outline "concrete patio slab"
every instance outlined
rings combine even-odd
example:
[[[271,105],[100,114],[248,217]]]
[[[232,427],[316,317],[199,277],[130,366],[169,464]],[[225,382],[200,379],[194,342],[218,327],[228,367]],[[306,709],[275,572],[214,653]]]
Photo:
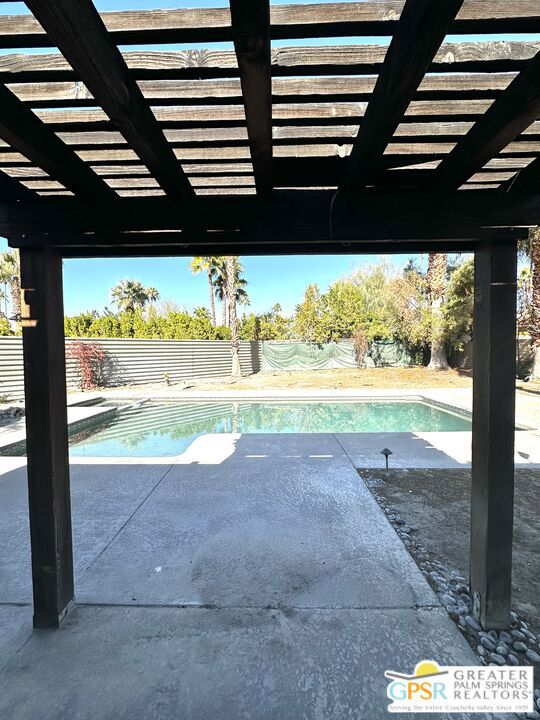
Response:
[[[333,436],[297,435],[296,456],[291,453],[295,445],[291,436],[250,435],[237,437],[231,456],[220,465],[206,464],[175,465],[110,546],[93,562],[79,584],[78,597],[81,602],[195,604],[219,606],[388,607],[436,604],[436,598]],[[199,437],[201,458],[213,456],[213,436]],[[377,576],[376,584],[365,580]]]
[[[475,660],[442,609],[335,610],[317,609],[286,610],[248,609],[97,608],[78,607],[59,632],[36,632],[4,670],[0,699],[0,717],[22,720],[173,720],[340,720],[361,718],[371,720],[387,717],[384,670],[390,669],[410,671],[419,659],[436,657],[441,663],[471,664]],[[421,717],[456,720],[470,716],[440,714]]]
[[[170,465],[111,465],[85,466],[78,464],[71,467],[72,504],[75,574],[77,583],[90,562],[98,556],[119,531],[169,469]],[[0,475],[0,599],[0,603],[30,602],[32,598],[26,468],[20,461],[14,469],[10,458],[0,459],[0,468],[6,463],[8,471]]]
[[[421,659],[433,659],[442,664],[475,664],[474,654],[446,614],[334,435],[209,435],[198,438],[187,454],[170,463],[97,461],[78,462],[72,465],[73,517],[77,604],[59,631],[31,631],[31,606],[18,607],[13,603],[30,602],[30,574],[24,469],[7,462],[7,472],[0,476],[0,621],[5,627],[0,635],[0,717],[12,720],[179,720],[299,720],[332,720],[387,717],[385,669],[410,672]]]

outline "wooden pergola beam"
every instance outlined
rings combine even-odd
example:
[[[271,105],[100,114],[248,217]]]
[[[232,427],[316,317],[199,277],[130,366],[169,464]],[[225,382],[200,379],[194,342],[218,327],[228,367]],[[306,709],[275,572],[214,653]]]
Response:
[[[201,208],[212,230],[240,232],[240,237],[253,247],[278,240],[288,243],[303,242],[322,242],[331,247],[341,242],[369,242],[374,241],[475,239],[501,228],[532,224],[537,220],[540,209],[540,196],[502,196],[494,191],[461,191],[447,201],[437,201],[428,193],[402,193],[398,190],[385,192],[366,192],[362,202],[335,215],[332,226],[329,221],[333,191],[275,191],[271,203],[261,203],[256,196],[221,196],[200,198]],[[121,198],[115,219],[117,232],[178,230],[176,207],[163,197]],[[48,198],[50,204],[60,211],[73,212],[72,198]],[[94,218],[78,214],[79,226],[89,232],[95,232]],[[12,243],[22,246],[33,241],[14,237]],[[207,242],[186,235],[185,244]],[[77,244],[85,238],[68,239],[63,244]],[[0,228],[0,232],[11,238],[10,228]]]
[[[430,182],[435,184],[438,191],[450,191],[457,188],[527,129],[540,115],[540,50],[536,55],[516,77],[504,92],[500,94],[489,108],[449,154],[444,158]]]
[[[262,198],[272,193],[272,88],[271,65],[270,16],[270,0],[230,0],[232,32],[240,75],[249,144],[257,192]]]
[[[105,27],[91,0],[58,0],[53,3],[46,0],[28,0],[27,4],[35,16],[97,101],[169,197],[180,204],[179,215],[183,224],[191,224],[197,198],[166,140],[149,106],[129,71],[121,54]]]
[[[6,87],[0,82],[0,137],[14,149],[27,157],[31,162],[40,167],[74,193],[83,201],[111,205],[116,199],[115,193],[89,168],[87,164]]]
[[[352,200],[365,185],[369,183],[379,166],[381,157],[429,68],[445,36],[452,21],[461,7],[463,0],[448,0],[443,3],[434,3],[430,0],[407,0],[400,17],[399,23],[388,49],[371,98],[348,160],[346,175],[339,188],[340,194]]]
[[[297,46],[272,48],[272,78],[285,77],[361,76],[377,74],[383,66],[387,52],[386,45],[340,45],[338,50],[333,46]],[[115,54],[122,57],[132,79],[141,81],[207,79],[230,79],[240,76],[235,51],[208,49],[203,52],[191,50],[129,51],[120,54],[117,49]],[[519,72],[540,48],[539,41],[512,41],[444,42],[432,58],[430,73],[444,74],[469,72],[478,73],[496,73]],[[29,54],[15,53],[0,55],[0,80],[13,83],[26,82],[66,82],[86,78],[59,53],[43,54]],[[98,50],[88,31],[88,49]],[[432,3],[446,16],[446,4]],[[33,4],[46,4],[46,0],[28,0]],[[63,5],[74,0],[58,0]],[[96,96],[89,84],[85,82],[91,93]],[[101,23],[102,32],[106,32]]]
[[[394,32],[403,6],[403,0],[380,0],[378,1],[272,6],[271,13],[273,39],[375,35],[389,36]],[[124,11],[103,13],[101,17],[116,44],[173,43],[197,43],[231,41],[230,15],[226,8],[201,8],[193,9]],[[498,33],[539,32],[540,23],[535,0],[503,3],[480,0],[465,0],[462,9],[451,26],[451,33]],[[0,19],[0,47],[8,48],[27,47],[48,47],[52,43],[34,18],[23,16],[6,16]]]
[[[308,83],[302,78],[286,77],[274,78],[272,85],[272,103],[277,104],[304,102],[354,102],[370,100],[376,79],[370,76],[349,77],[335,76],[331,77],[311,77]],[[219,80],[141,80],[138,84],[146,99],[152,102],[152,106],[165,106],[237,104],[242,102],[242,93],[239,79]],[[506,88],[513,78],[513,73],[470,73],[466,75],[429,75],[424,78],[415,96],[416,100],[461,100],[494,99],[498,93]],[[33,108],[92,107],[96,101],[83,83],[74,81],[50,83],[8,83],[9,88],[24,102],[31,104]]]
[[[537,192],[540,188],[540,158],[537,158],[525,167],[519,170],[515,177],[506,182],[501,189],[505,192],[513,194],[524,194]]]

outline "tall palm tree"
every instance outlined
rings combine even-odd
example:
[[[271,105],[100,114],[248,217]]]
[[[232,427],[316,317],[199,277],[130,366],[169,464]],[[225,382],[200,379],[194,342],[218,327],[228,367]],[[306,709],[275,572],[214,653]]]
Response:
[[[10,286],[12,301],[12,319],[19,321],[21,317],[21,294],[20,271],[20,265],[19,254],[17,250],[3,251],[0,256],[0,282]]]
[[[227,281],[226,285],[229,310],[229,323],[231,331],[231,344],[232,362],[231,375],[233,379],[239,378],[241,374],[239,355],[239,341],[236,312],[237,294],[237,266],[235,262],[238,259],[228,255],[225,260],[225,264]]]
[[[222,323],[225,327],[230,324],[230,317],[227,319],[228,291],[228,275],[234,271],[234,279],[236,304],[249,305],[250,303],[249,296],[246,289],[248,282],[240,276],[244,269],[238,257],[233,257],[231,268],[234,270],[228,269],[227,258],[216,258],[216,263],[213,281],[215,295],[222,304]]]
[[[217,265],[219,261],[219,257],[204,257],[198,256],[193,258],[190,264],[190,268],[193,274],[206,273],[209,287],[210,301],[210,308],[211,318],[213,326],[216,326],[215,300],[213,279],[217,271]]]
[[[138,307],[144,308],[149,299],[147,289],[138,281],[125,279],[116,284],[111,290],[111,297],[120,310],[132,312]]]
[[[160,297],[159,291],[154,287],[147,287],[146,291],[149,304],[149,310],[152,314],[154,307],[154,303],[158,301]]]
[[[531,263],[531,296],[532,300],[530,314],[530,331],[534,346],[534,354],[532,374],[532,378],[536,379],[540,379],[540,227],[530,229],[528,247],[528,252]]]
[[[428,260],[427,285],[431,304],[432,317],[431,340],[431,356],[428,368],[436,370],[445,370],[449,368],[446,352],[444,333],[442,325],[442,306],[446,289],[446,280],[448,261],[447,255],[443,253],[430,253]]]

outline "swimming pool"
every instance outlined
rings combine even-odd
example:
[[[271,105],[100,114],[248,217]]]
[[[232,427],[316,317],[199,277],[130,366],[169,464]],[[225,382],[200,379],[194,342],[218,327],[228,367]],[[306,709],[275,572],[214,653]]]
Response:
[[[192,402],[147,402],[135,407],[120,409],[118,415],[93,428],[78,433],[70,438],[70,455],[75,456],[116,457],[164,457],[182,454],[199,435],[211,433],[299,433],[436,432],[469,431],[472,424],[467,416],[418,400],[389,401],[379,400],[363,400],[352,402],[248,401]]]

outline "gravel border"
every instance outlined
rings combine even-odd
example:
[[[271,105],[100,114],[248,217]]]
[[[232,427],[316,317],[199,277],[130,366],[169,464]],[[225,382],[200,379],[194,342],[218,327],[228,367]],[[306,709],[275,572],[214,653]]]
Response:
[[[540,635],[536,635],[522,617],[518,613],[511,611],[511,625],[505,630],[484,630],[472,614],[472,602],[467,579],[440,561],[422,544],[415,538],[416,526],[407,524],[400,514],[398,509],[390,504],[377,490],[378,480],[368,477],[363,479],[382,510],[446,610],[449,616],[455,623],[483,665],[519,665],[534,666],[536,679],[540,676]],[[536,708],[532,713],[515,715],[521,719],[540,720],[540,686],[534,690]]]

